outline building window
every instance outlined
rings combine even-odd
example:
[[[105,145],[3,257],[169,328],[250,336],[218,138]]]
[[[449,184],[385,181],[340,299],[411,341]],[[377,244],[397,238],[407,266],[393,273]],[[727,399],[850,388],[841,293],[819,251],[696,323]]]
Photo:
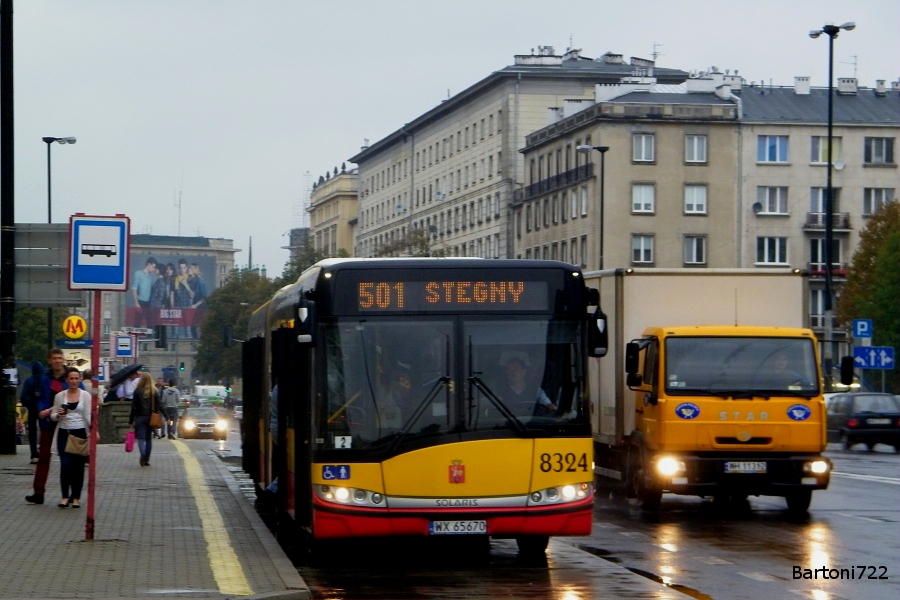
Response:
[[[652,214],[655,210],[655,189],[653,184],[632,184],[632,213],[647,213]]]
[[[813,136],[811,140],[811,155],[810,159],[812,163],[823,164],[827,164],[829,161],[828,151],[829,147],[827,136]],[[834,163],[842,159],[842,138],[832,136],[832,143],[831,162]]]
[[[653,263],[653,244],[654,238],[650,235],[632,235],[632,264],[649,264]]]
[[[684,237],[683,259],[685,265],[702,265],[706,264],[706,237],[697,235],[688,235]]]
[[[863,211],[863,216],[869,216],[876,213],[887,203],[891,201],[895,198],[895,188],[864,188]]]
[[[870,165],[877,164],[894,164],[894,138],[888,138],[866,137],[864,141],[864,164]]]
[[[647,133],[637,133],[633,135],[633,162],[653,162],[655,159],[655,135]]]
[[[532,207],[531,203],[527,203],[525,209],[525,218],[526,232],[530,232],[532,229]]]
[[[770,265],[774,264],[781,265],[785,265],[788,263],[787,256],[787,238],[783,237],[757,237],[757,250],[756,263]]]
[[[588,195],[586,186],[582,186],[580,190],[581,210],[581,216],[586,216],[588,213]]]
[[[826,206],[827,188],[815,187],[810,189],[810,212],[817,212],[822,213],[826,212]],[[838,212],[839,208],[840,192],[840,188],[833,188],[832,189],[833,194],[832,203],[832,213]]]
[[[702,135],[689,134],[685,136],[685,163],[707,163],[707,135]]]
[[[684,210],[685,214],[707,214],[707,185],[686,185],[684,189]]]
[[[826,263],[825,250],[825,238],[810,238],[809,269],[810,271],[821,274],[825,272]],[[839,239],[832,239],[832,249],[831,256],[833,269],[841,269],[841,247]]]
[[[759,214],[773,214],[784,215],[788,214],[788,187],[769,187],[761,186],[757,188],[757,201],[760,206]]]
[[[825,300],[824,289],[811,289],[809,296],[809,307],[810,325],[813,327],[824,327],[824,311]]]
[[[762,163],[787,163],[789,146],[788,143],[788,136],[772,136],[762,135],[758,137],[757,158],[757,162]]]

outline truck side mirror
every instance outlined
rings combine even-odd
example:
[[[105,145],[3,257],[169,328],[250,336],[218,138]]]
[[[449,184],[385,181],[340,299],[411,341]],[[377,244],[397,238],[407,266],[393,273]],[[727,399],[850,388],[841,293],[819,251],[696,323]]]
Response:
[[[637,342],[630,342],[626,344],[625,353],[625,372],[629,375],[638,375],[639,364],[640,344]]]
[[[608,340],[607,317],[598,307],[589,317],[588,330],[588,354],[592,357],[602,357],[606,355],[608,350]]]
[[[841,358],[840,369],[840,379],[842,384],[848,386],[853,382],[854,372],[854,356],[845,356]]]

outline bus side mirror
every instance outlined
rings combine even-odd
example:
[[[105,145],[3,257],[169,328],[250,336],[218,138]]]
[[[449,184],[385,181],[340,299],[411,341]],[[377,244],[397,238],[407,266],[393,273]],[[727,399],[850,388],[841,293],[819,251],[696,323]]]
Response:
[[[607,317],[598,307],[589,317],[588,330],[588,354],[593,357],[602,357],[606,355],[608,350],[608,340]]]
[[[313,335],[315,327],[315,302],[304,298],[297,307],[297,319],[295,328],[297,332],[297,342],[303,344],[309,344],[313,342],[314,337]]]
[[[848,386],[853,382],[854,372],[854,356],[845,356],[841,358],[840,369],[840,380],[843,385]]]

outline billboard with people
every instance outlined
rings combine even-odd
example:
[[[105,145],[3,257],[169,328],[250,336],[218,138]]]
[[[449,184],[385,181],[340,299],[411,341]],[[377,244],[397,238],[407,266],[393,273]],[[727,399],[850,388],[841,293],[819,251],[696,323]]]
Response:
[[[126,306],[125,325],[132,327],[148,327],[165,326],[168,339],[198,339],[200,326],[206,310],[205,302],[214,285],[215,257],[131,253],[131,263],[130,288],[126,296]]]

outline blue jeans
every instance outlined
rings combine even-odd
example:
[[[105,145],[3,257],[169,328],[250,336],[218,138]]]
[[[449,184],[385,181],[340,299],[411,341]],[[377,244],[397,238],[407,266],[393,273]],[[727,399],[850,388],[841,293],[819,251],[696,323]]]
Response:
[[[141,459],[145,460],[149,460],[152,448],[152,434],[153,430],[149,427],[149,416],[136,416],[134,421],[135,431],[135,435]]]

